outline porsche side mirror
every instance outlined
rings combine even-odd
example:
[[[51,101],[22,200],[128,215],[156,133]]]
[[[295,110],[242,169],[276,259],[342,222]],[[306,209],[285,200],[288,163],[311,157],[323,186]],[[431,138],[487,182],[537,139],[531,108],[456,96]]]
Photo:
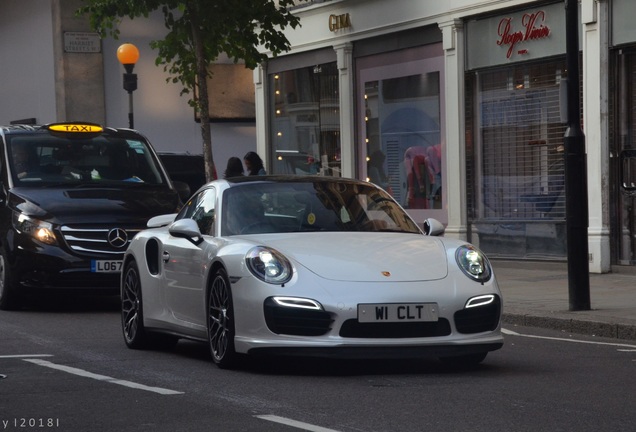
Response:
[[[170,225],[169,230],[170,235],[180,238],[184,238],[196,245],[200,244],[203,240],[202,236],[199,229],[198,224],[193,219],[187,218],[178,220]]]
[[[168,214],[155,216],[148,220],[147,224],[147,228],[156,228],[169,225],[171,223],[172,223],[177,215],[177,212],[172,214]]]
[[[424,222],[423,227],[424,233],[429,236],[440,236],[444,234],[445,228],[443,224],[439,221],[433,218],[427,218]]]

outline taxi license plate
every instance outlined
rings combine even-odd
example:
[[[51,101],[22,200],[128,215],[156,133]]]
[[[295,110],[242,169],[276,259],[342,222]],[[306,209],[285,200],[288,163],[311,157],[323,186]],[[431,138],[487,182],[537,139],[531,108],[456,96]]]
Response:
[[[437,303],[407,303],[401,304],[392,303],[388,304],[358,304],[358,321],[362,323],[395,322],[436,322],[439,318],[439,312]]]
[[[91,272],[100,273],[116,273],[121,272],[123,263],[122,261],[114,260],[91,260]]]

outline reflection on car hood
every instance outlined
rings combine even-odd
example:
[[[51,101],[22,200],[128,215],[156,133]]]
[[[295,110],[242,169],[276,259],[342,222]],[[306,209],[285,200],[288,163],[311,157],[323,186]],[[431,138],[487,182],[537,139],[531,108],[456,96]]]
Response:
[[[320,232],[289,236],[285,235],[263,238],[265,244],[278,250],[296,262],[325,279],[344,281],[381,282],[391,281],[396,282],[438,280],[446,277],[448,272],[446,254],[443,243],[437,238],[417,234],[344,232]],[[382,274],[389,271],[390,275]]]
[[[24,213],[54,223],[61,223],[70,224],[79,222],[108,223],[145,223],[149,218],[158,214],[170,213],[174,212],[178,204],[178,197],[176,192],[166,187],[141,186],[129,188],[110,188],[106,187],[92,188],[15,188],[11,191],[10,204]]]

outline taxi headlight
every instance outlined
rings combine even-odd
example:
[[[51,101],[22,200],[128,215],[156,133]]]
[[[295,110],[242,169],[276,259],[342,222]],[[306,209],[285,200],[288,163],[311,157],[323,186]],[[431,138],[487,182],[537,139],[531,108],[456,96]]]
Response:
[[[51,224],[25,215],[21,213],[14,212],[12,220],[14,228],[19,232],[27,235],[42,243],[49,245],[55,245],[57,241]]]
[[[471,245],[465,245],[458,248],[455,255],[457,263],[464,273],[471,279],[482,283],[486,282],[491,278],[492,272],[489,262],[483,253]]]
[[[256,246],[249,251],[246,255],[245,260],[248,268],[253,275],[264,282],[274,284],[284,284],[290,280],[293,273],[291,264],[281,253],[273,249],[262,246]]]

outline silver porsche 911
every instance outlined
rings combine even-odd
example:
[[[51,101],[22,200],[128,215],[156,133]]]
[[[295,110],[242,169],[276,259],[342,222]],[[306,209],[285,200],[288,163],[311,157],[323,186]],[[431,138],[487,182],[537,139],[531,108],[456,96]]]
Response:
[[[502,297],[489,261],[477,248],[465,242],[442,237],[444,226],[433,218],[426,221],[422,231],[389,194],[370,183],[343,178],[261,176],[212,181],[195,193],[178,214],[158,216],[148,221],[148,227],[133,239],[125,255],[121,282],[122,324],[125,342],[131,349],[173,345],[180,337],[208,343],[214,363],[225,369],[233,366],[240,355],[299,355],[315,357],[368,358],[436,357],[454,365],[474,365],[503,345],[501,327]]]

